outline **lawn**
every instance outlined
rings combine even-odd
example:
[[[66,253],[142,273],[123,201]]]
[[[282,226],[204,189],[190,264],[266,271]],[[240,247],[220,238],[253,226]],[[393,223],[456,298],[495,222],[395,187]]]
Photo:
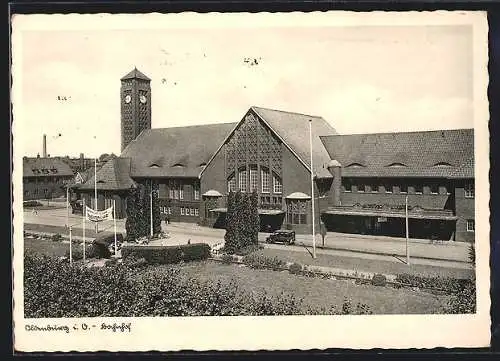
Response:
[[[345,298],[351,299],[354,304],[358,302],[368,304],[374,314],[426,314],[443,313],[443,309],[449,298],[448,296],[438,295],[406,289],[395,289],[388,287],[379,287],[367,285],[356,285],[353,281],[329,280],[292,275],[287,272],[281,272],[266,270],[257,270],[233,264],[227,265],[210,261],[171,266],[157,266],[155,270],[160,278],[162,271],[172,267],[178,268],[183,275],[195,277],[200,280],[206,280],[228,282],[232,279],[239,284],[242,289],[256,293],[260,293],[264,290],[271,294],[277,295],[283,292],[294,295],[299,298],[304,298],[304,306],[322,307],[341,306]]]
[[[323,254],[317,254],[317,258],[313,259],[306,250],[302,252],[297,251],[266,248],[255,253],[269,257],[276,257],[289,262],[295,262],[303,264],[348,269],[352,270],[388,274],[394,274],[407,273],[426,276],[435,276],[459,278],[472,278],[474,271],[468,269],[448,268],[424,265],[412,265],[409,267],[403,263],[370,259],[338,256]]]
[[[59,234],[64,235],[68,235],[69,231],[63,226],[48,225],[38,224],[24,223],[24,231],[35,231],[39,232]],[[91,238],[96,238],[96,233],[94,229],[93,229],[86,228],[86,237]],[[75,228],[71,230],[73,236],[83,236],[83,232],[82,228]],[[113,232],[106,231],[102,231],[98,234],[113,234]]]
[[[25,250],[30,250],[42,254],[55,257],[60,257],[65,256],[66,251],[69,250],[69,243],[64,243],[59,241],[55,241],[39,239],[35,239],[25,238],[24,241],[24,246]]]

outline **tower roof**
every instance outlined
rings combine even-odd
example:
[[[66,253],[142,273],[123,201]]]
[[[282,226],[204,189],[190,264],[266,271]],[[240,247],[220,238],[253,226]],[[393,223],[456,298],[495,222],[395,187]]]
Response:
[[[134,79],[140,79],[148,81],[151,81],[151,79],[138,70],[135,66],[134,69],[126,75],[125,76],[121,78],[121,80]]]

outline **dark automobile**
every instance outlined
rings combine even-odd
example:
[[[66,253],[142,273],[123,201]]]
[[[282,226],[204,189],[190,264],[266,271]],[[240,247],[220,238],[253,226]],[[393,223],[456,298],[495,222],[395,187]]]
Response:
[[[266,243],[283,243],[288,244],[290,245],[295,243],[295,231],[289,230],[278,230],[274,232],[271,235],[266,238]]]
[[[70,201],[70,205],[72,209],[72,214],[83,214],[83,201],[81,200]]]

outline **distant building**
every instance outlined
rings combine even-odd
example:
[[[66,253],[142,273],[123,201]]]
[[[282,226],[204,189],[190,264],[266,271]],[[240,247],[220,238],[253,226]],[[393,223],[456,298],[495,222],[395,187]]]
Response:
[[[149,103],[149,79],[135,69],[122,80],[121,98],[123,150],[121,156],[110,160],[97,172],[98,208],[109,207],[115,199],[119,217],[126,217],[126,196],[139,183],[151,183],[158,187],[161,210],[172,221],[193,222],[212,227],[225,227],[226,197],[230,191],[257,192],[262,229],[289,228],[301,233],[312,232],[311,200],[314,196],[316,223],[322,220],[329,231],[405,237],[405,200],[408,196],[410,238],[473,241],[475,231],[474,208],[474,134],[472,129],[380,134],[338,135],[334,128],[321,117],[251,106],[239,121],[234,123],[151,129],[150,109],[143,106]],[[92,175],[78,190],[93,205],[94,180]],[[312,147],[314,191],[311,195],[311,172],[309,134],[309,125],[312,129]]]
[[[66,192],[65,188],[73,179],[74,175],[69,166],[60,159],[47,157],[23,157],[23,199],[28,200],[47,199],[65,196]]]

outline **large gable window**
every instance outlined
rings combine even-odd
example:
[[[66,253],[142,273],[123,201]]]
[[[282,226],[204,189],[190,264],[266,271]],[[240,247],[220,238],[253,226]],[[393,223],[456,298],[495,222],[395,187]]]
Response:
[[[279,177],[275,174],[273,174],[273,192],[277,194],[281,194],[283,189],[282,184],[281,178]]]
[[[247,171],[246,169],[242,169],[238,172],[239,182],[239,190],[242,192],[246,192],[247,190]]]
[[[231,174],[228,180],[228,192],[236,192],[237,190],[236,182],[236,178],[234,174],[235,173]]]
[[[249,170],[250,182],[250,192],[257,191],[258,189],[258,179],[257,166],[251,166]]]
[[[267,168],[262,167],[261,170],[261,192],[264,193],[270,193],[270,176],[269,169]]]

